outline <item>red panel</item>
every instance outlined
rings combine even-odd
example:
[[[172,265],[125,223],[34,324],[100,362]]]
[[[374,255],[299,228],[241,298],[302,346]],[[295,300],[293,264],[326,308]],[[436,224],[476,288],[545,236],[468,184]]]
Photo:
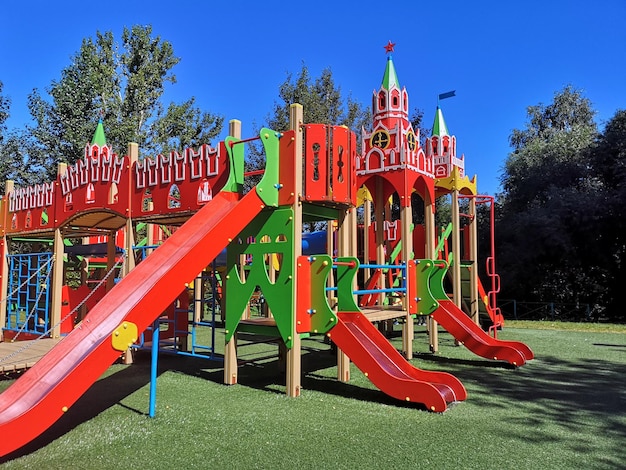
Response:
[[[11,192],[3,201],[3,210],[7,210],[6,225],[6,230],[7,234],[26,231],[38,231],[49,230],[54,227],[55,215],[55,195],[58,191],[58,187],[55,182],[34,185],[23,188],[17,188]]]
[[[320,124],[308,124],[305,128],[305,141],[304,157],[305,161],[304,178],[304,195],[306,200],[313,201],[323,201],[328,199],[329,181],[327,126]]]
[[[414,226],[413,235],[413,243],[414,257],[417,259],[421,259],[426,258],[425,233],[425,229],[423,225],[419,224]]]
[[[214,149],[204,143],[197,149],[187,148],[182,153],[172,152],[168,155],[158,155],[154,158],[147,158],[134,164],[131,172],[132,190],[132,213],[134,218],[146,218],[184,212],[195,212],[212,199],[223,186],[228,176],[228,158],[224,143],[220,142],[219,147]]]
[[[347,170],[350,180],[350,201],[353,206],[357,206],[357,193],[358,189],[356,173],[357,146],[356,141],[356,135],[353,131],[350,134],[350,158],[348,162],[349,166]]]
[[[282,186],[279,191],[279,205],[289,205],[295,202],[296,195],[295,178],[295,170],[294,166],[295,160],[295,152],[296,148],[294,139],[295,131],[284,132],[279,142],[280,163],[279,174],[279,182]]]
[[[350,203],[351,199],[350,191],[352,186],[350,177],[352,154],[350,146],[351,140],[351,133],[348,128],[341,126],[333,126],[332,131],[332,190],[332,200],[341,203]]]
[[[307,256],[299,256],[297,263],[297,272],[298,286],[296,298],[296,331],[300,333],[311,332],[311,314],[308,312],[311,307],[311,264],[309,261]]]
[[[90,152],[85,158],[68,167],[66,171],[58,176],[56,184],[54,226],[58,227],[66,223],[69,219],[82,212],[102,210],[115,212],[124,216],[128,214],[128,188],[130,173],[128,167],[128,156],[121,157],[111,152],[110,147],[94,145],[86,148],[86,152]]]

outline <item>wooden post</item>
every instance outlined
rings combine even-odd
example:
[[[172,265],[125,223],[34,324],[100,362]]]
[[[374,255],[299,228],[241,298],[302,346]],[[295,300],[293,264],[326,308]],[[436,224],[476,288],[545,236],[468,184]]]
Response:
[[[402,250],[401,257],[405,267],[408,268],[408,264],[412,257],[413,251],[413,242],[411,226],[412,226],[412,208],[410,204],[408,207],[401,207],[401,230]],[[414,323],[408,307],[408,300],[405,293],[403,303],[403,307],[406,313],[402,334],[403,344],[403,349],[405,356],[408,360],[412,359],[413,355]],[[408,269],[405,269],[403,276],[405,282],[416,282],[409,277]]]
[[[62,298],[62,288],[64,281],[64,245],[62,231],[56,227],[53,237],[53,258],[51,292],[50,325],[53,327],[49,335],[53,338],[60,338]]]
[[[293,232],[294,254],[294,260],[298,259],[302,252],[302,220],[303,218],[301,200],[303,179],[303,170],[301,162],[303,161],[303,107],[299,104],[292,104],[290,107],[289,124],[291,130],[295,131],[294,174],[296,197],[293,205],[294,215]],[[292,342],[292,348],[287,350],[287,365],[286,392],[288,396],[293,397],[299,396],[301,392],[301,341],[299,333],[296,330],[296,321],[294,320],[291,334]],[[297,293],[298,285],[297,269],[293,269],[292,293],[294,301],[294,307]],[[295,308],[292,314],[295,315]]]
[[[365,198],[364,205],[364,218],[363,241],[363,245],[364,257],[363,262],[368,265],[370,261],[369,245],[370,237],[369,232],[369,228],[372,222],[371,217],[371,201]],[[366,268],[364,271],[364,279],[366,283],[369,279],[371,274],[370,268]]]
[[[237,361],[237,333],[235,332],[232,336],[230,341],[225,344],[224,357],[224,383],[230,385],[236,384],[238,376]],[[241,121],[237,120],[231,120],[229,123],[229,135],[236,138],[241,138]],[[223,314],[223,319],[225,322],[225,317]]]
[[[125,227],[125,260],[123,272],[123,276],[127,275],[135,266],[135,258],[133,249],[135,245],[135,240],[133,224],[132,203],[132,188],[130,183],[129,185],[129,194],[127,208],[128,214]],[[132,168],[134,163],[138,162],[138,144],[129,142],[128,147],[129,167]],[[147,231],[150,232],[151,227],[148,224]]]
[[[107,274],[116,267],[116,231],[110,231],[107,237]],[[111,273],[107,279],[106,284],[106,291],[109,292],[115,285],[115,274]]]
[[[426,258],[434,259],[436,256],[435,250],[436,246],[436,237],[437,239],[435,220],[435,201],[430,199],[430,195],[427,194],[424,201],[425,207],[424,206],[425,224]],[[432,353],[437,353],[439,349],[438,340],[438,326],[436,321],[429,315],[428,322],[428,328],[430,349]]]
[[[7,306],[9,270],[7,256],[9,253],[9,240],[6,235],[6,229],[8,221],[8,208],[6,207],[7,197],[5,197],[2,205],[2,222],[4,228],[0,242],[0,257],[1,255],[0,264],[0,299],[2,299],[0,302],[0,341],[4,341],[3,334],[3,329],[6,325],[7,319]],[[8,179],[5,183],[5,196],[14,190],[14,181]]]
[[[342,213],[338,222],[337,251],[338,256],[348,256],[351,252],[349,244],[349,229],[346,214]],[[350,360],[343,350],[337,348],[337,377],[339,381],[345,382],[349,382],[350,378]]]

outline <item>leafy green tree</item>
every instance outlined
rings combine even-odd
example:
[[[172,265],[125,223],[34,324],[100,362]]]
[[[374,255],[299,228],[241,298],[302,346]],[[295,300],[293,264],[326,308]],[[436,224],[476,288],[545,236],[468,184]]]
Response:
[[[172,69],[179,62],[170,43],[153,34],[151,26],[135,26],[122,32],[121,43],[117,43],[111,32],[97,32],[95,38],[84,38],[80,50],[73,56],[71,64],[62,71],[60,80],[52,82],[47,91],[52,101],[47,101],[36,88],[29,97],[29,109],[36,124],[29,129],[34,139],[30,151],[46,155],[48,168],[54,173],[57,162],[72,163],[83,155],[84,144],[92,137],[98,118],[104,119],[108,143],[119,153],[124,153],[128,142],[138,142],[144,155],[206,142],[218,135],[222,128],[223,118],[198,109],[193,97],[181,104],[171,103],[165,110],[162,100],[166,85],[177,83]]]
[[[12,130],[8,130],[6,123],[10,115],[10,110],[11,100],[7,97],[3,95],[3,83],[0,81],[0,192],[4,193],[6,180],[12,180],[21,185],[28,184],[35,181],[34,174],[37,170],[41,170],[41,165],[29,158],[27,151],[27,136],[22,132]]]
[[[528,120],[525,129],[512,131],[510,141],[513,151],[507,158],[501,180],[503,192],[500,196],[496,235],[499,254],[499,268],[503,281],[504,297],[521,300],[592,303],[597,305],[604,292],[597,282],[605,274],[600,266],[588,257],[584,251],[594,241],[581,218],[598,210],[589,202],[594,184],[589,172],[589,162],[587,150],[597,136],[597,128],[593,120],[594,112],[589,101],[578,91],[569,86],[555,94],[552,104],[531,106],[527,110]]]
[[[592,174],[590,200],[597,206],[597,212],[587,215],[585,223],[592,226],[589,229],[597,243],[597,249],[592,252],[586,247],[585,251],[590,256],[594,256],[604,263],[606,275],[604,279],[608,289],[605,299],[607,316],[623,321],[626,316],[623,306],[622,288],[626,283],[626,207],[624,203],[626,199],[626,110],[618,110],[611,120],[606,124],[605,128],[589,151],[589,159]]]
[[[419,129],[420,143],[424,147],[426,139],[430,136],[431,129],[424,126],[424,111],[419,108],[415,108],[413,112],[410,117],[410,121],[413,128],[416,133]]]
[[[9,98],[3,95],[3,90],[4,84],[0,80],[0,146],[2,143],[7,129],[6,122],[10,115],[10,106],[11,102]]]
[[[263,126],[279,131],[289,129],[289,112],[291,104],[298,103],[303,106],[303,114],[304,124],[311,123],[322,123],[332,125],[344,125],[357,132],[369,123],[369,112],[360,104],[352,99],[350,95],[343,97],[340,86],[336,86],[330,68],[324,69],[319,77],[312,79],[308,69],[304,63],[299,73],[295,78],[292,73],[288,73],[285,81],[278,88],[278,100],[274,103],[272,112],[265,117]],[[264,168],[264,157],[261,146],[252,144],[246,164],[248,170]]]

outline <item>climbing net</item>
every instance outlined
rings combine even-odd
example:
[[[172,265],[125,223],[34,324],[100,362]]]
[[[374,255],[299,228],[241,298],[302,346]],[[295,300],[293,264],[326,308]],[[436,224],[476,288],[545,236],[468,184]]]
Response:
[[[59,326],[70,317],[84,305],[108,279],[118,268],[122,268],[124,263],[124,257],[120,257],[107,273],[81,302],[55,324],[42,333],[33,341],[28,342],[22,347],[1,358],[0,359],[0,364],[10,361],[12,358],[34,346],[37,341],[49,336],[52,331]],[[51,267],[54,261],[54,257],[50,257],[49,263],[45,263]],[[23,325],[19,332],[10,342],[14,342],[23,329]],[[30,280],[28,278],[23,284],[24,284]],[[48,275],[52,272],[49,268]],[[37,274],[37,272],[31,276],[31,278]],[[45,265],[40,268],[45,269]],[[24,325],[27,323],[25,320]]]

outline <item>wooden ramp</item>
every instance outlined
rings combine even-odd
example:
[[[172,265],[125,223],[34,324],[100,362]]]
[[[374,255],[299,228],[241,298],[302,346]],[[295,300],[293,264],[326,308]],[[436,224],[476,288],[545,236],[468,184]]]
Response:
[[[0,342],[0,373],[6,373],[20,371],[31,367],[54,347],[62,338],[42,338],[37,340],[9,342]]]

